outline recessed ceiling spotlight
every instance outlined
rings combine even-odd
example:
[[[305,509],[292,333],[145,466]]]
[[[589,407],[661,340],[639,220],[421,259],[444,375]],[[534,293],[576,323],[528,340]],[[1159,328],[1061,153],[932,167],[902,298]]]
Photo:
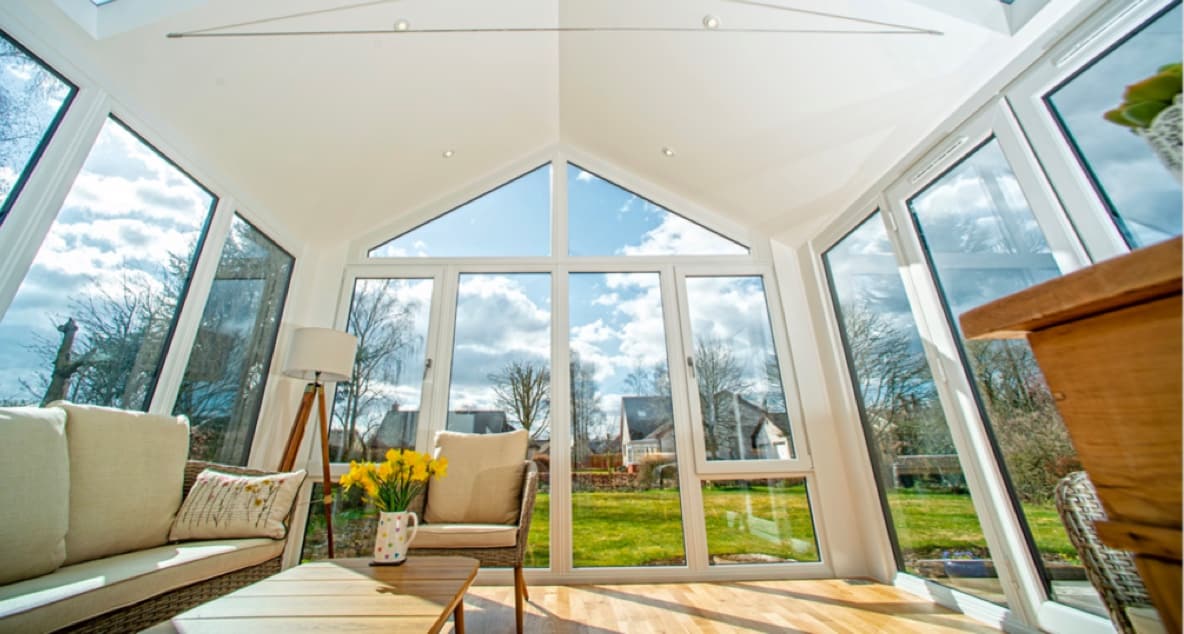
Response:
[[[450,149],[443,151],[442,153],[442,157],[448,159],[446,158],[450,158],[454,156],[454,151]]]
[[[400,32],[409,30],[410,26],[409,22],[405,19],[398,19],[394,24],[394,30]]]
[[[662,154],[667,157],[672,157],[675,155],[675,151],[669,147],[663,147],[661,150]]]
[[[720,25],[720,21],[718,17],[710,14],[704,16],[702,21],[704,28],[712,30],[717,29]]]

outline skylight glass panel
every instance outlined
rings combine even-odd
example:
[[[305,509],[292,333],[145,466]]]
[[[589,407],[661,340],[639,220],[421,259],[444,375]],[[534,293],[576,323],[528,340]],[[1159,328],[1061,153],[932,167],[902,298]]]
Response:
[[[546,164],[431,220],[371,250],[369,257],[456,257],[545,256],[550,254],[551,164]]]
[[[748,248],[722,236],[573,164],[567,165],[569,224],[569,254],[574,256],[635,255],[740,255],[749,253]]]

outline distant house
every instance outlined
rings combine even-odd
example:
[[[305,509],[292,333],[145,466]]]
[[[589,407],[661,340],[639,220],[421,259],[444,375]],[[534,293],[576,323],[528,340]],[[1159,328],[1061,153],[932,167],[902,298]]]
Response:
[[[398,410],[398,404],[394,404],[386,414],[378,427],[368,439],[368,448],[372,459],[382,456],[389,448],[414,448],[416,441],[418,414],[418,410]]]
[[[482,410],[459,410],[448,412],[446,430],[469,433],[501,433],[515,430],[509,423],[504,411]]]
[[[708,457],[717,460],[790,459],[789,423],[788,414],[771,412],[749,401],[739,394],[729,391],[720,391],[711,402],[700,402],[706,435],[710,433]]]
[[[624,466],[631,467],[639,463],[644,456],[652,454],[675,454],[675,444],[671,398],[658,396],[623,396],[620,418],[620,443]]]

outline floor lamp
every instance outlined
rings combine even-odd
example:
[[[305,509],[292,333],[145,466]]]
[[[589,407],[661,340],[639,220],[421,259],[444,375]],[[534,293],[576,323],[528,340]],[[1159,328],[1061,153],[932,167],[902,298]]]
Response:
[[[329,559],[335,557],[332,525],[332,488],[329,457],[328,420],[324,385],[323,381],[339,382],[351,380],[358,339],[354,335],[327,328],[301,328],[295,332],[284,372],[286,376],[310,380],[304,391],[279,468],[280,471],[290,471],[294,468],[315,397],[318,408],[323,485],[322,489]]]

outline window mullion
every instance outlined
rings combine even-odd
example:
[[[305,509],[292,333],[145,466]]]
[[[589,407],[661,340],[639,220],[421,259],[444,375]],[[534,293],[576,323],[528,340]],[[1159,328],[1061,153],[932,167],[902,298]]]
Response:
[[[228,238],[236,204],[232,199],[224,198],[217,202],[204,243],[203,252],[196,255],[196,264],[192,272],[186,295],[182,302],[182,307],[176,319],[176,326],[160,372],[149,408],[150,412],[168,415],[172,413],[179,389],[181,385],[219,264],[222,251]]]
[[[0,261],[0,317],[6,312],[55,220],[107,118],[110,102],[105,94],[95,89],[80,88],[57,129],[0,226],[0,253],[6,254]]]

